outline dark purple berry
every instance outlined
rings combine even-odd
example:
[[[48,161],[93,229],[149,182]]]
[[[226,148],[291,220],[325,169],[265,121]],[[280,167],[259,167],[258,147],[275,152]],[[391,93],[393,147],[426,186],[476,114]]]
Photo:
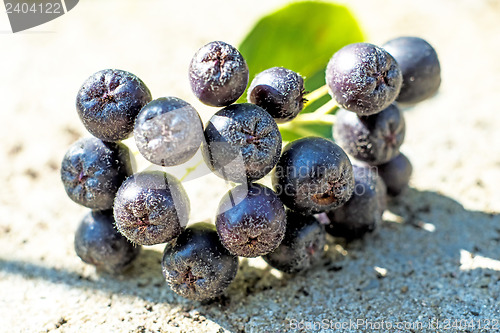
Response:
[[[202,152],[206,163],[213,172],[224,179],[236,182],[250,182],[262,178],[271,171],[278,161],[281,151],[282,140],[278,127],[274,119],[264,110],[258,106],[248,103],[230,105],[215,113],[207,124],[205,130],[205,142],[202,146]]]
[[[252,81],[248,90],[248,101],[258,105],[270,113],[273,118],[279,123],[285,122],[293,119],[302,111],[304,104],[304,81],[302,77],[294,71],[281,67],[272,67],[258,74]]]
[[[244,59],[238,50],[232,46],[221,41],[214,41],[200,48],[193,57],[189,69],[189,78],[192,90],[196,97],[202,102],[211,106],[226,106],[231,104],[237,100],[243,93],[248,85],[249,73],[247,65]]]
[[[76,105],[78,113],[84,125],[91,134],[100,139],[106,141],[117,141],[125,139],[129,137],[133,131],[135,119],[144,105],[151,101],[151,93],[144,83],[137,77],[129,72],[113,69],[107,69],[98,72],[89,77],[83,84],[78,93],[76,101]]]
[[[96,138],[92,137],[80,139],[71,146],[66,153],[62,161],[61,168],[61,179],[64,185],[67,195],[75,202],[89,208],[94,209],[103,210],[112,208],[115,195],[124,180],[133,173],[131,160],[132,156],[128,148],[124,145],[120,143],[104,142]]]
[[[404,154],[400,153],[400,154],[388,162],[384,164],[378,166],[378,171],[380,176],[383,180],[387,188],[387,193],[391,196],[397,196],[401,194],[408,186],[409,182],[413,169],[413,168],[409,160]]]
[[[329,61],[326,72],[326,82],[329,88],[330,93],[340,106],[348,110],[353,111],[360,115],[369,115],[374,114],[388,107],[395,100],[399,93],[402,81],[402,74],[397,63],[391,55],[383,49],[374,45],[366,43],[356,43],[348,45],[337,51]]]
[[[376,185],[377,196],[379,200],[379,207],[380,207],[382,212],[383,212],[387,209],[388,199],[387,187],[381,176],[380,175],[375,179],[377,180]],[[378,173],[378,168],[377,170],[377,175]]]
[[[441,75],[440,65],[437,53],[431,45],[423,39],[416,37],[399,37],[384,44],[384,49],[392,55],[398,63],[402,72],[403,80],[400,92],[397,101],[403,103],[416,103],[426,99],[434,95],[437,91],[441,82]]]
[[[287,211],[287,229],[284,238],[278,248],[262,257],[268,264],[277,269],[287,273],[295,273],[309,269],[317,263],[321,258],[324,252],[324,248],[326,241],[326,233],[325,228],[313,215],[304,215],[290,211]]]
[[[354,159],[352,162],[354,167],[358,168],[362,168],[366,169],[362,172],[376,180],[376,187],[377,195],[379,199],[379,204],[382,211],[386,211],[388,202],[387,193],[387,188],[383,179],[379,176],[378,171],[378,167],[374,166],[362,161]]]
[[[216,297],[222,294],[234,279],[237,273],[238,267],[238,258],[230,253],[221,243],[214,226],[207,223],[197,223],[187,227],[177,238],[167,244],[165,248],[162,263],[162,272],[168,284],[173,291],[182,296],[192,300],[203,301]]]
[[[158,171],[145,171],[134,175],[125,180],[116,195],[114,206],[114,213],[117,229],[133,243],[143,245],[151,245],[164,243],[178,236],[186,226],[188,221],[190,206],[188,197],[181,183],[174,177],[164,172]]]
[[[255,183],[238,185],[228,192],[220,201],[216,218],[216,228],[222,243],[232,254],[244,257],[255,257],[267,254],[277,248],[284,237],[286,226],[286,214],[284,206],[278,197],[272,190],[265,186]]]
[[[143,108],[136,119],[134,134],[136,144],[141,154],[149,161],[155,164],[163,166],[170,166],[179,165],[192,158],[200,146],[203,139],[203,126],[198,113],[190,104],[176,97],[164,97],[152,101]]]
[[[345,153],[338,145],[327,139],[316,137],[306,137],[287,144],[273,174],[273,185],[283,203],[292,210],[306,214],[318,213],[334,209],[343,205],[351,197],[354,187],[354,182],[351,162]]]
[[[384,199],[386,194],[380,186],[380,181],[375,168],[353,165],[355,183],[355,187],[352,197],[342,206],[334,210],[326,213],[331,222],[327,226],[327,232],[337,237],[342,237],[350,240],[363,237],[366,233],[373,232],[380,224],[382,220],[382,215],[385,208],[383,205],[385,201]]]
[[[336,114],[337,118],[333,130],[335,140],[347,153],[355,158],[373,165],[378,165],[387,162],[399,154],[399,149],[404,140],[405,134],[405,121],[402,113],[395,104],[392,104],[382,111],[376,114],[368,116],[359,116],[352,112],[341,109]]]
[[[140,252],[141,248],[131,243],[115,229],[114,225],[113,210],[105,211],[93,211],[87,214],[80,223],[76,231],[74,245],[77,255],[85,262],[95,266],[98,270],[110,273],[119,273],[127,269]]]

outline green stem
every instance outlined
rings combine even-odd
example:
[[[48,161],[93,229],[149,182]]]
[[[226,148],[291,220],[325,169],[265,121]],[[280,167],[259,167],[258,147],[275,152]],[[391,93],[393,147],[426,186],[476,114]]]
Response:
[[[318,118],[323,117],[321,116],[327,115],[332,112],[338,109],[339,107],[335,100],[331,99],[319,108],[312,113],[316,115],[317,115]]]
[[[306,104],[310,104],[314,102],[322,97],[328,93],[328,88],[326,84],[325,85],[305,95],[304,94],[304,99],[306,102]]]
[[[289,130],[287,131],[293,132],[302,136],[317,136],[318,134],[303,127],[300,125],[304,122],[298,121],[297,123],[295,119],[294,121],[279,125],[280,130],[284,129],[285,130]]]
[[[199,167],[203,162],[203,160],[201,160],[193,166],[188,168],[186,168],[186,173],[182,176],[180,180],[181,182],[185,180],[185,178]]]
[[[333,123],[335,119],[335,115],[330,115],[330,113],[336,110],[338,106],[334,100],[330,100],[319,108],[313,112],[304,114],[300,114],[294,119],[289,123],[296,124],[309,122],[314,122]]]

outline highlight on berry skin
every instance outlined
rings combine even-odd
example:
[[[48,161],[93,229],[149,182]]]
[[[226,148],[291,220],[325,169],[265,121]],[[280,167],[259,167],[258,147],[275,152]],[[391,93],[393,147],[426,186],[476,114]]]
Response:
[[[249,72],[248,67],[243,57],[235,47],[222,41],[215,41],[205,45],[196,52],[191,61],[189,68],[189,79],[192,91],[197,98],[206,105],[218,107],[227,106],[235,102],[244,92],[247,86],[249,78]]]
[[[377,113],[386,108],[395,101],[400,91],[402,80],[402,74],[398,64],[394,58],[385,50],[375,45],[367,43],[354,43],[346,46],[335,53],[329,61],[326,71],[326,81],[331,95],[337,102],[343,108],[363,116]]]
[[[290,121],[296,117],[302,110],[304,106],[304,79],[298,73],[283,67],[272,67],[256,75],[252,81],[248,89],[248,98],[249,102],[256,104],[264,109],[279,123]]]
[[[441,71],[438,56],[434,48],[425,40],[419,37],[407,36],[403,36],[391,40],[384,44],[383,48],[389,52],[395,59],[398,63],[402,72],[403,80],[400,92],[397,98],[397,102],[408,104],[414,104],[427,99],[435,95],[439,88],[441,83]]]
[[[76,105],[78,113],[82,122],[88,131],[94,136],[104,141],[118,141],[126,139],[132,135],[135,120],[142,107],[151,101],[152,97],[150,91],[143,81],[133,74],[122,70],[112,69],[106,69],[97,72],[90,76],[83,84],[78,92],[76,100]]]
[[[122,143],[106,142],[93,137],[89,137],[80,139],[71,145],[63,158],[61,165],[61,180],[69,198],[81,205],[91,209],[101,210],[112,209],[115,195],[124,180],[133,173],[132,166],[132,161],[133,157],[128,147]]]
[[[354,187],[354,183],[352,165],[346,153],[336,144],[330,140],[318,137],[307,137],[294,141],[286,145],[274,171],[272,175],[272,182],[275,190],[282,201],[289,209],[305,214],[313,214],[335,209],[343,205],[351,197]]]
[[[161,171],[144,171],[135,174],[126,179],[117,192],[113,207],[116,227],[125,237],[135,244],[142,245],[152,245],[164,243],[170,241],[179,235],[185,228],[189,218],[190,204],[189,199],[181,183],[174,176]]]
[[[220,110],[214,114],[205,126],[205,141],[202,146],[202,154],[207,165],[215,174],[224,179],[239,183],[251,182],[262,178],[271,171],[278,161],[281,152],[282,140],[277,124],[270,114],[260,107],[250,103],[232,104]]]
[[[183,164],[193,157],[203,141],[203,126],[198,112],[188,103],[181,99],[174,97],[163,97],[154,100],[147,104],[140,112],[135,123],[134,136],[136,144],[142,156],[152,163],[162,166],[173,166]]]

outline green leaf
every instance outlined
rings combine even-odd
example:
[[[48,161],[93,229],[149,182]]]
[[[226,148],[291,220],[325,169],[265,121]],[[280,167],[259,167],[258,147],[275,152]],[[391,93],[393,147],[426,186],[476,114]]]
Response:
[[[294,124],[292,120],[292,126],[280,126],[280,131],[282,138],[283,142],[289,142],[308,136],[318,136],[326,138],[332,139],[332,124],[319,123],[301,124]]]
[[[363,34],[357,22],[348,9],[344,6],[326,2],[310,1],[304,1],[290,4],[260,19],[245,38],[238,48],[246,60],[250,71],[250,81],[258,73],[270,67],[279,66],[294,70],[306,78],[306,90],[312,90],[324,85],[324,70],[331,56],[342,47],[348,44],[363,41]],[[240,98],[240,102],[246,101],[246,94]]]

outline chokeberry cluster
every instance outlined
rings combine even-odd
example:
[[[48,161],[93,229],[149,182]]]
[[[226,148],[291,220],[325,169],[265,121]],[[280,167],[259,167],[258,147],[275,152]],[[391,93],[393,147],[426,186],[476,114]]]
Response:
[[[236,48],[222,41],[211,42],[199,49],[193,57],[188,70],[192,92],[204,104],[219,108],[204,126],[196,109],[186,101],[170,96],[153,99],[148,88],[137,76],[121,70],[107,69],[95,73],[84,82],[77,95],[76,106],[82,122],[93,137],[81,139],[71,146],[61,162],[61,178],[68,195],[75,202],[92,210],[81,222],[75,235],[75,251],[82,260],[110,273],[120,272],[127,268],[144,246],[166,243],[162,263],[162,273],[173,292],[193,300],[207,300],[221,295],[235,278],[238,267],[238,257],[262,257],[269,265],[287,273],[297,273],[308,269],[322,259],[327,233],[350,240],[361,237],[377,228],[387,205],[387,196],[397,196],[407,187],[412,170],[410,162],[399,150],[405,135],[405,121],[397,103],[416,103],[433,95],[440,85],[440,70],[436,52],[426,41],[413,37],[401,37],[387,43],[383,48],[367,43],[348,44],[332,56],[326,71],[326,89],[339,106],[321,108],[309,114],[300,114],[306,102],[318,93],[305,94],[303,76],[287,68],[273,66],[254,77],[247,91],[248,103],[235,103],[247,89],[249,72],[245,59]],[[148,161],[161,167],[179,165],[189,161],[200,148],[205,164],[218,176],[237,185],[222,197],[212,223],[189,223],[190,202],[180,180],[164,171],[134,171],[133,153],[120,141],[133,136],[140,154]],[[330,117],[337,110],[331,138],[310,136],[286,143],[282,141],[280,126],[313,118]],[[269,174],[272,181],[273,189],[256,182]]]

